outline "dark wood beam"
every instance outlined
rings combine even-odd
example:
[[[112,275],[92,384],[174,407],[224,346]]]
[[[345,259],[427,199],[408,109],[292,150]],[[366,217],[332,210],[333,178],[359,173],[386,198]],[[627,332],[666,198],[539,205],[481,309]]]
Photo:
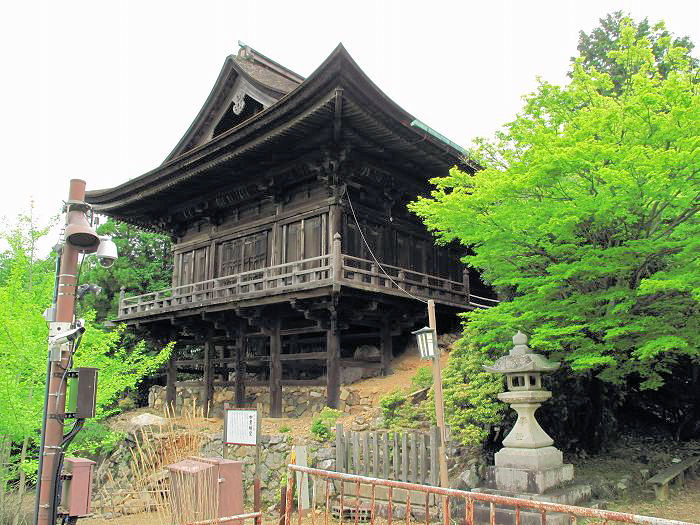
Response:
[[[175,412],[176,386],[175,386],[177,379],[176,354],[175,348],[174,347],[168,362],[166,380],[166,410],[168,411],[168,415],[173,416]]]
[[[338,408],[340,389],[340,334],[337,325],[337,312],[335,307],[330,309],[330,325],[327,331],[327,374],[327,405],[332,408]]]
[[[391,372],[391,365],[393,357],[393,342],[391,332],[391,325],[389,320],[385,319],[381,327],[380,334],[380,346],[382,371],[383,375],[389,375]]]
[[[340,359],[339,362],[341,367],[356,367],[372,369],[379,369],[383,368],[382,362],[368,361],[363,361],[351,359]]]
[[[235,384],[235,400],[236,406],[240,408],[244,407],[246,401],[245,368],[245,360],[247,337],[246,339],[247,322],[243,319],[241,319],[239,325],[239,343],[236,349],[236,361]]]
[[[269,370],[270,406],[270,417],[282,417],[282,386],[281,382],[282,376],[282,369],[280,356],[281,352],[281,337],[280,333],[281,319],[277,318],[271,321],[270,338],[270,365]]]
[[[213,373],[211,360],[214,350],[214,346],[210,339],[207,339],[204,345],[203,381],[205,386],[204,391],[204,400],[203,404],[205,417],[209,417],[209,410],[213,397]]]

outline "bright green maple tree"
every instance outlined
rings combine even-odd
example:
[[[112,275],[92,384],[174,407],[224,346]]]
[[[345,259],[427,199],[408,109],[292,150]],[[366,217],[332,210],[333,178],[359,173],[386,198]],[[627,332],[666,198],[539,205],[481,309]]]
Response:
[[[8,247],[0,255],[0,498],[17,479],[19,466],[18,450],[25,441],[30,449],[28,456],[35,455],[41,427],[47,360],[48,326],[41,313],[51,304],[54,286],[55,264],[53,257],[36,257],[36,242],[48,233],[48,228],[37,228],[29,216],[19,218],[8,231],[0,231],[0,240]],[[74,366],[99,367],[97,398],[97,421],[118,411],[116,403],[123,394],[134,389],[144,377],[154,373],[166,362],[172,350],[172,344],[156,349],[148,348],[143,340],[128,345],[124,341],[125,329],[123,325],[109,331],[101,329],[94,321],[95,311],[85,310],[86,328],[74,357]]]
[[[640,389],[654,389],[688,375],[700,362],[700,92],[685,48],[674,46],[669,36],[659,37],[653,47],[647,38],[638,38],[630,20],[622,23],[618,49],[608,54],[624,73],[620,94],[615,94],[612,76],[576,61],[569,86],[562,87],[541,81],[536,92],[526,98],[523,110],[492,143],[482,141],[481,160],[487,167],[473,176],[453,168],[447,177],[434,179],[431,198],[420,198],[409,206],[445,242],[457,239],[473,251],[466,259],[498,293],[502,301],[496,308],[469,313],[464,338],[446,372],[446,401],[451,420],[474,441],[485,436],[482,424],[500,420],[492,395],[501,388],[501,378],[488,379],[481,375],[481,365],[510,349],[510,337],[519,329],[531,335],[531,347],[560,359],[574,371],[586,371],[622,387],[632,381]],[[655,65],[660,52],[669,68],[663,75]]]

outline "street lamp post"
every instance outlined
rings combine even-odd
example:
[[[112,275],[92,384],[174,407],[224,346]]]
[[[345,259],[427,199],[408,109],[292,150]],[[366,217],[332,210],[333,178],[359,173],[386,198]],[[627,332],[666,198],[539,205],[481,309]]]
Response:
[[[412,333],[416,335],[420,353],[422,358],[427,358],[432,359],[434,394],[434,398],[436,417],[440,438],[438,447],[440,478],[440,485],[447,489],[449,483],[448,476],[446,454],[445,446],[447,437],[446,432],[444,412],[444,407],[440,361],[440,354],[437,339],[435,308],[434,300],[430,299],[428,302],[428,314],[429,326],[418,330]],[[443,512],[445,516],[448,510],[447,502],[447,498],[443,496]]]

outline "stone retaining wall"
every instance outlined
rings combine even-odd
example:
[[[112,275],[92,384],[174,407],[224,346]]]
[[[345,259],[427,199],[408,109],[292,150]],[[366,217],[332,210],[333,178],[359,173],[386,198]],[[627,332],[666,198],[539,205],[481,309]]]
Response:
[[[131,420],[135,426],[137,421],[146,426],[133,428],[110,454],[105,457],[95,457],[97,464],[94,477],[93,509],[96,514],[106,518],[152,510],[157,502],[154,498],[153,491],[158,489],[158,481],[170,478],[164,464],[154,463],[155,471],[135,484],[133,464],[134,458],[141,460],[159,456],[139,454],[139,442],[142,447],[145,441],[155,445],[152,450],[167,451],[168,447],[162,448],[156,444],[163,438],[171,444],[173,436],[186,442],[188,436],[197,436],[193,449],[182,452],[184,456],[223,457],[224,453],[228,458],[244,462],[243,480],[246,500],[252,503],[255,466],[255,446],[231,446],[224,452],[222,431],[202,432],[183,427],[156,424],[159,416],[151,416],[156,422],[142,421],[143,414]],[[288,433],[261,435],[260,474],[263,504],[266,511],[272,513],[272,507],[279,502],[280,489],[286,478],[286,468],[294,445],[306,446],[309,466],[327,470],[335,470],[335,440],[322,442]],[[467,490],[479,485],[479,478],[485,464],[481,447],[466,448],[448,444],[447,450],[451,487]],[[178,461],[171,458],[170,462]]]
[[[133,479],[132,462],[138,455],[135,444],[141,435],[129,433],[110,455],[104,458],[94,458],[99,461],[94,476],[93,506],[95,513],[106,517],[115,517],[122,514],[131,514],[151,509],[156,502],[143,488],[132,486]],[[280,492],[293,446],[291,434],[278,434],[276,435],[261,435],[260,475],[262,500],[265,509],[279,502]],[[255,446],[230,446],[226,454],[228,458],[240,461],[244,463],[243,478],[246,501],[252,503],[253,499],[253,484],[255,469]],[[335,466],[335,445],[333,441],[321,443],[310,439],[303,443],[307,448],[309,466],[333,470]],[[222,433],[213,433],[203,437],[197,454],[206,457],[220,457],[224,456]],[[159,479],[170,477],[166,468],[153,475]]]
[[[326,395],[326,389],[322,386],[315,387],[301,386],[283,386],[283,416],[288,417],[298,417],[320,412],[325,405]],[[183,411],[188,412],[195,410],[200,413],[203,408],[204,387],[200,381],[185,381],[176,383],[176,414],[181,415]],[[363,412],[377,405],[374,395],[361,394],[357,389],[347,386],[341,388],[340,395],[339,409],[350,414]],[[214,391],[210,417],[223,417],[224,402],[232,402],[235,397],[235,387],[221,386],[215,386]],[[246,392],[246,399],[249,406],[256,406],[260,402],[263,416],[269,416],[269,387],[247,387]],[[153,386],[149,391],[148,406],[157,410],[162,410],[165,404],[166,390],[164,386]]]

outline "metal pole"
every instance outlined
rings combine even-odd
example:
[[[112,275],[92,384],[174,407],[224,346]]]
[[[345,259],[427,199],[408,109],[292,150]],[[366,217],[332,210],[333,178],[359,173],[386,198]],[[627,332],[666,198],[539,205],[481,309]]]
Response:
[[[261,433],[261,418],[262,416],[261,403],[257,403],[256,408],[256,429],[255,470],[253,488],[254,486],[254,512],[258,512],[261,511],[261,483],[260,479],[261,457],[261,445],[260,441]],[[262,525],[262,515],[255,520],[255,525]]]
[[[438,445],[440,480],[441,487],[448,488],[449,483],[448,476],[445,445],[446,439],[443,393],[440,360],[440,353],[436,340],[435,354],[433,358],[434,398],[437,423],[440,435],[440,439]],[[434,300],[430,299],[428,302],[428,311],[429,325],[435,332],[437,337],[435,306]],[[443,496],[443,519],[445,519],[448,511],[448,501],[447,497]]]
[[[38,483],[39,503],[37,511],[37,525],[52,525],[51,503],[52,486],[57,483],[56,476],[61,474],[55,471],[61,450],[60,446],[63,439],[66,385],[64,371],[68,368],[71,351],[61,351],[60,361],[51,361],[50,366],[47,399],[45,405],[45,430],[43,438],[42,465]],[[74,321],[74,307],[77,282],[78,252],[68,243],[64,243],[60,264],[60,272],[58,276],[55,321],[50,328],[55,336],[62,330],[67,330]],[[86,181],[73,178],[70,182],[68,201],[84,201]],[[74,214],[68,213],[66,221],[70,221]]]

